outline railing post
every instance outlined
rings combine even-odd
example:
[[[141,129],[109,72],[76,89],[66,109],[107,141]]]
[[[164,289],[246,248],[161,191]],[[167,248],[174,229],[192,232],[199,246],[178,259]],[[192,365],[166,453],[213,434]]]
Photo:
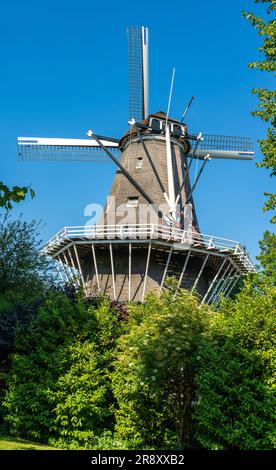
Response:
[[[129,302],[131,299],[131,276],[132,266],[131,268],[132,262],[132,246],[130,242],[129,244],[129,271],[128,275],[129,279],[128,280],[128,296]]]
[[[77,249],[75,244],[74,243],[74,248],[75,254],[77,261],[78,266],[81,278],[84,290],[85,292],[85,283],[82,270],[78,254]]]
[[[234,272],[234,276],[230,280],[228,284],[228,285],[224,291],[224,296],[227,297],[228,297],[229,293],[230,290],[231,292],[232,285],[235,283],[237,275],[239,278],[239,274],[235,274]]]
[[[184,274],[186,270],[187,266],[190,256],[191,252],[191,247],[187,253],[183,267],[182,272],[181,272],[178,284],[178,289],[181,285],[181,284]]]
[[[146,285],[148,273],[149,264],[151,251],[151,241],[149,244],[147,258],[146,264],[145,275],[143,288],[142,299],[142,303],[144,300],[146,288]]]
[[[72,253],[71,255],[70,247],[68,247],[68,249],[70,260],[75,271],[75,273],[74,273],[78,286],[80,286],[80,283],[78,275],[76,275],[77,271],[73,258]]]
[[[217,294],[218,289],[220,288],[222,284],[225,279],[225,277],[229,269],[232,265],[231,261],[227,258],[226,258],[229,262],[224,271],[222,275],[210,296],[206,303],[208,306],[210,303]]]
[[[114,300],[117,300],[116,292],[115,279],[114,267],[113,254],[112,245],[110,242],[109,246],[110,250],[110,254],[111,270],[112,277],[113,291]]]
[[[100,285],[98,272],[96,256],[95,251],[94,245],[92,242],[91,246],[93,258],[95,272],[97,285],[99,292],[100,290]]]
[[[228,287],[227,283],[235,269],[235,266],[232,267],[232,268],[225,279],[222,285],[218,291],[216,295],[217,298],[222,294],[224,293],[225,289],[229,288]]]
[[[122,240],[123,238],[123,227],[121,224],[118,228],[119,228],[119,235]],[[116,226],[115,231],[117,231],[117,228]]]
[[[60,268],[59,263],[60,262],[56,261],[56,264],[59,275],[62,282],[63,283],[64,283],[64,279],[61,273],[61,269]]]
[[[191,290],[191,292],[192,294],[195,288],[196,288],[203,271],[210,255],[208,253],[205,258],[202,264],[201,268],[197,277]]]
[[[240,243],[237,243],[235,249],[234,253],[236,254],[241,253],[243,253],[244,252],[242,248],[241,247]]]
[[[170,249],[167,260],[165,268],[163,273],[162,280],[160,286],[160,291],[162,290],[165,279],[167,274],[168,268],[172,254],[173,250],[173,245]]]
[[[225,258],[222,263],[214,278],[209,287],[202,300],[201,304],[203,304],[207,298],[213,286],[221,272],[227,260],[227,258]]]
[[[228,292],[227,296],[228,294],[228,298],[232,292],[238,281],[241,277],[238,273],[235,280],[235,281]]]
[[[209,240],[208,248],[213,248],[214,246],[213,238],[212,236]]]

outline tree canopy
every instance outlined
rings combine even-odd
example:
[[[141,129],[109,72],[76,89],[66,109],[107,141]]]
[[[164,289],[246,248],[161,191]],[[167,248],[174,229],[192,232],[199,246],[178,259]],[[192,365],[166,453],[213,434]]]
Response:
[[[276,444],[275,422],[274,424],[276,403],[275,390],[275,369],[276,287],[262,285],[258,288],[249,280],[243,289],[234,300],[223,300],[219,311],[208,316],[208,324],[199,347],[196,377],[195,380],[196,404],[194,416],[196,437],[203,447],[214,450],[223,449],[241,449],[246,450],[273,449]]]
[[[243,15],[251,22],[252,26],[256,29],[259,36],[261,37],[262,43],[258,50],[262,55],[262,59],[253,62],[249,64],[250,68],[275,74],[276,66],[276,22],[275,18],[271,17],[276,8],[276,4],[275,0],[255,0],[255,3],[266,3],[266,18],[260,17],[248,12],[243,12]],[[275,131],[276,121],[276,91],[265,88],[256,88],[251,91],[257,95],[259,102],[257,110],[253,111],[252,115],[257,116],[269,125],[265,139],[259,140],[260,149],[264,157],[262,161],[257,164],[257,166],[267,168],[270,172],[270,177],[276,176],[276,135]],[[264,206],[264,211],[274,210],[276,207],[276,193],[265,192],[267,200]],[[276,223],[276,216],[272,216],[271,222]]]

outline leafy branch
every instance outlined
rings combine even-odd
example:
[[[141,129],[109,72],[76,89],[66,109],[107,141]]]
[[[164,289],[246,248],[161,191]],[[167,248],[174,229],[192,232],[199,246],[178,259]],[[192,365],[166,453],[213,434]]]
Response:
[[[35,194],[33,190],[30,186],[26,187],[12,186],[14,187],[10,188],[1,181],[0,182],[0,207],[3,207],[8,210],[12,209],[13,203],[18,203],[25,199],[28,192],[30,194],[32,199],[34,198]]]

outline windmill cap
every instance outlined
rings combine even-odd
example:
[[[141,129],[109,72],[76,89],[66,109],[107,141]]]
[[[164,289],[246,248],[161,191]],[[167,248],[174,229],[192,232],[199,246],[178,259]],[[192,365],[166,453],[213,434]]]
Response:
[[[131,119],[129,123],[131,127],[122,137],[119,141],[119,146],[120,148],[124,148],[125,144],[128,142],[129,138],[134,136],[133,135],[136,133],[135,120]],[[151,114],[145,119],[139,122],[145,126],[149,126],[150,122],[150,120],[155,118],[159,120],[166,121],[167,117],[165,112],[163,111],[158,111],[158,112]],[[169,123],[178,124],[184,127],[185,132],[187,132],[187,128],[185,124],[180,122],[179,120],[169,117],[168,116],[168,121]],[[143,129],[140,129],[141,134],[149,132],[147,128]]]

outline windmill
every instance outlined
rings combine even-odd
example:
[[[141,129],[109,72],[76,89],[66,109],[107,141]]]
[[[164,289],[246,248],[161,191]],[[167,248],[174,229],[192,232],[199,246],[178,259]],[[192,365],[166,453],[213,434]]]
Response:
[[[117,167],[112,186],[99,224],[80,227],[65,227],[45,245],[44,251],[59,263],[61,279],[83,289],[87,296],[100,291],[119,301],[143,301],[148,290],[161,290],[166,286],[166,276],[174,276],[179,286],[198,292],[203,303],[217,302],[222,293],[226,296],[232,295],[241,277],[254,269],[250,259],[239,242],[204,234],[200,231],[193,199],[193,195],[206,164],[212,159],[226,159],[251,160],[254,156],[251,139],[200,134],[189,134],[184,119],[190,103],[179,120],[169,117],[169,105],[167,112],[149,113],[148,51],[149,43],[149,33],[146,27],[128,27],[129,100],[129,129],[120,139],[99,135],[90,129],[87,133],[88,139],[77,139],[22,137],[17,138],[19,160],[47,160],[112,162]],[[190,181],[190,169],[194,161],[202,162],[193,185]],[[169,103],[173,84],[172,80]]]

